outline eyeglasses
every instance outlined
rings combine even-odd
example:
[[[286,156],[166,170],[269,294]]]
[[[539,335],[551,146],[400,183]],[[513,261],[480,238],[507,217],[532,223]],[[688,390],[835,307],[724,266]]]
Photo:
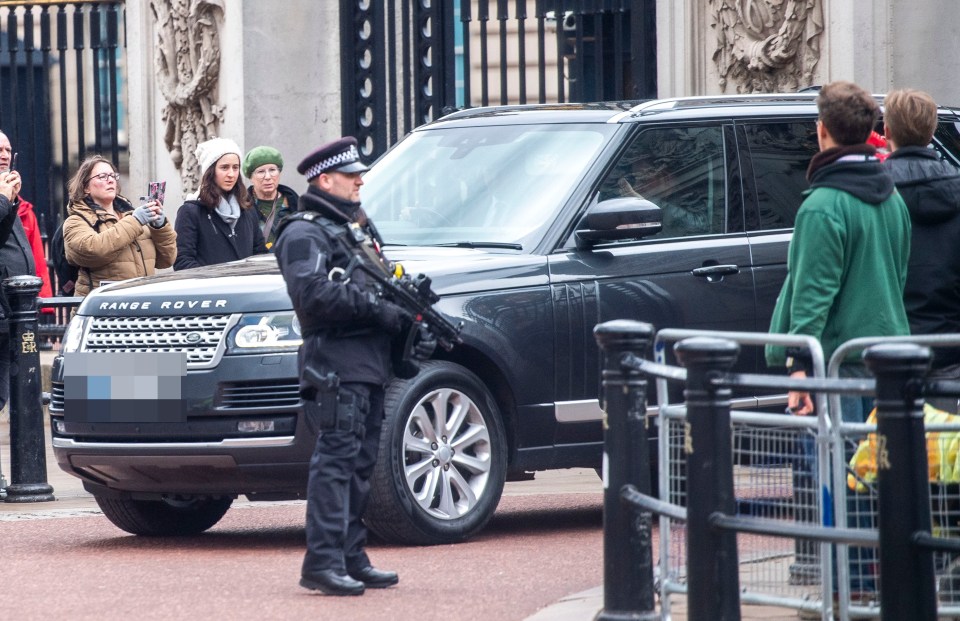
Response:
[[[101,182],[106,182],[107,180],[112,178],[115,181],[119,181],[120,177],[119,173],[102,173],[97,175],[91,176],[87,181],[95,179]]]
[[[281,170],[275,167],[271,167],[269,168],[259,169],[254,172],[253,176],[258,178],[273,177],[279,176]]]

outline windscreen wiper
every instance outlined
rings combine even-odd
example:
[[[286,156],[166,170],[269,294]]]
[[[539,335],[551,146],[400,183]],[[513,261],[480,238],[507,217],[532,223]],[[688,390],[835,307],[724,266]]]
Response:
[[[474,248],[498,248],[516,250],[523,250],[522,244],[509,242],[465,241],[433,244],[430,246],[443,247]]]

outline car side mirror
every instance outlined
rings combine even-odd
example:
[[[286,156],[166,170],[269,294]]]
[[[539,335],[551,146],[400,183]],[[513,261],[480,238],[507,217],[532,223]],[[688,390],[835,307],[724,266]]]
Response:
[[[591,207],[578,224],[575,235],[578,248],[588,248],[599,242],[638,239],[659,233],[662,229],[662,210],[649,200],[635,197],[624,197],[602,201]]]

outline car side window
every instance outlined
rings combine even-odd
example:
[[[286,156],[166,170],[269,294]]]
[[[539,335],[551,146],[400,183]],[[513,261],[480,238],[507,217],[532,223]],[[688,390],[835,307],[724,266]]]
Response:
[[[633,196],[646,199],[660,207],[663,213],[663,229],[654,237],[663,238],[725,233],[726,175],[723,133],[720,126],[702,126],[646,129],[639,133],[600,184],[598,200]]]
[[[815,120],[805,121],[755,123],[744,125],[750,159],[752,163],[757,212],[748,214],[748,230],[773,230],[793,227],[796,214],[804,198],[803,193],[809,186],[805,176],[811,159],[819,151]]]
[[[935,131],[934,138],[934,148],[948,161],[955,165],[960,165],[960,119],[942,119],[941,117]]]

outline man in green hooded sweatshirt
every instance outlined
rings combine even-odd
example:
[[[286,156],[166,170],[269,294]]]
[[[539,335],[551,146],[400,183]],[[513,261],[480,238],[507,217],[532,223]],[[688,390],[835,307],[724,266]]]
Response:
[[[770,332],[808,335],[818,338],[827,361],[840,345],[852,338],[910,334],[903,298],[910,249],[911,227],[908,209],[895,188],[893,179],[877,157],[875,147],[865,144],[879,118],[879,107],[871,95],[853,83],[840,81],[824,85],[817,99],[819,116],[817,130],[820,152],[812,158],[807,175],[811,187],[798,212],[787,261],[788,272],[771,320]],[[863,604],[876,598],[875,550],[855,547],[849,550],[851,601]],[[785,365],[792,378],[804,378],[812,371],[811,357],[805,349],[766,346],[767,365]],[[871,527],[870,497],[855,494],[847,497],[848,527]],[[841,417],[846,422],[864,422],[872,407],[872,399],[856,396],[841,396]],[[795,482],[815,473],[815,448],[811,438],[802,438],[794,472]],[[794,415],[807,416],[815,413],[809,392],[789,392],[788,408]],[[840,376],[863,376],[868,374],[855,356],[841,364]],[[809,480],[799,487],[810,487]]]
[[[827,360],[843,342],[860,337],[908,335],[909,329],[903,298],[910,248],[911,227],[908,209],[895,188],[893,179],[877,157],[875,147],[865,144],[879,117],[879,107],[871,95],[853,83],[840,81],[824,85],[817,99],[819,118],[817,125],[820,152],[812,158],[806,175],[811,186],[798,212],[787,261],[788,272],[771,320],[770,332],[809,335],[819,339]],[[765,358],[770,366],[787,365],[791,377],[806,377],[811,370],[809,352],[768,345]],[[864,422],[871,406],[861,398],[844,399],[843,419],[852,422]],[[787,406],[795,415],[810,415],[815,411],[809,393],[791,392]]]

